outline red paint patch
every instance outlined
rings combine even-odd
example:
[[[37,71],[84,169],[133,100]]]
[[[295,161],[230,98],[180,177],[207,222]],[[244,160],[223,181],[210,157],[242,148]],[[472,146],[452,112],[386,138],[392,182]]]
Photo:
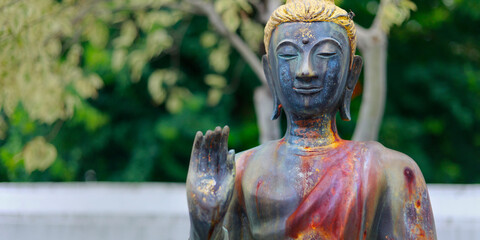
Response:
[[[257,184],[256,191],[256,195],[258,195],[258,192],[260,187],[263,182],[262,180],[259,180]]]
[[[258,216],[260,215],[259,210],[258,198],[258,194],[260,187],[263,183],[263,180],[259,180],[257,183],[256,191],[255,196],[256,205],[257,215]]]
[[[415,184],[415,176],[413,172],[413,170],[408,167],[405,167],[404,171],[404,175],[406,179],[406,184],[410,195],[411,194],[413,193],[413,189]]]
[[[421,203],[420,200],[417,200],[415,205],[416,205],[417,208],[420,208],[421,207]]]

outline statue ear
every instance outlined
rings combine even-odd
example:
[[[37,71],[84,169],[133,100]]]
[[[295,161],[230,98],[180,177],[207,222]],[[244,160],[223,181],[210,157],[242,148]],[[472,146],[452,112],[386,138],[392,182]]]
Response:
[[[263,69],[266,77],[267,82],[271,92],[273,99],[274,106],[274,110],[272,116],[271,115],[271,120],[275,120],[276,119],[281,115],[282,109],[281,104],[277,96],[276,90],[275,86],[273,82],[273,78],[270,66],[268,62],[267,57],[265,54],[262,58]]]
[[[363,64],[363,59],[359,56],[355,55],[353,60],[352,67],[349,72],[343,97],[340,108],[340,115],[342,119],[342,120],[349,121],[351,120],[350,109],[351,98],[353,93],[354,88],[357,82],[360,75]]]

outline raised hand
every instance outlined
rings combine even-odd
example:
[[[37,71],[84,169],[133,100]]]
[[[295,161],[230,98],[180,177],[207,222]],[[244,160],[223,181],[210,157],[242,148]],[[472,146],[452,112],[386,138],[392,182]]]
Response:
[[[187,179],[187,195],[193,234],[195,238],[205,239],[208,234],[224,216],[228,208],[229,203],[233,193],[235,174],[234,150],[229,151],[227,146],[229,131],[229,127],[225,126],[222,130],[219,126],[214,131],[208,130],[204,136],[200,131],[196,133],[192,151]]]

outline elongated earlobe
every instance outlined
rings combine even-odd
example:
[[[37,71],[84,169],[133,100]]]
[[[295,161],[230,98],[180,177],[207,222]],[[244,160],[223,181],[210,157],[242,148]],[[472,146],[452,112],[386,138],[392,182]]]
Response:
[[[349,72],[349,74],[347,78],[347,81],[344,93],[340,107],[340,115],[343,121],[349,121],[351,120],[350,109],[351,98],[353,93],[354,88],[358,80],[363,65],[363,61],[361,57],[359,56],[354,56],[352,67]]]
[[[271,119],[274,120],[279,118],[282,112],[282,105],[279,100],[277,96],[275,87],[273,81],[271,70],[266,56],[265,54],[262,58],[263,69],[265,74],[266,78],[268,84],[273,98],[274,108]]]

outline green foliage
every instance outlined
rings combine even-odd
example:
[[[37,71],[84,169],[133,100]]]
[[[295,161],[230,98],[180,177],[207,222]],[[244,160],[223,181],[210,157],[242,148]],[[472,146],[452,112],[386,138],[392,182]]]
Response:
[[[231,128],[230,147],[239,152],[258,145],[258,133],[252,100],[253,89],[261,83],[226,39],[219,36],[204,17],[191,14],[187,6],[176,1],[49,1],[26,0],[12,3],[6,0],[0,0],[0,151],[0,181],[84,181],[86,172],[94,172],[98,181],[185,181],[193,138],[197,130],[204,131],[228,124]],[[409,1],[390,1],[403,6],[384,13],[389,20],[388,102],[379,140],[386,146],[406,153],[416,160],[429,182],[480,182],[480,178],[475,171],[477,158],[480,154],[480,41],[478,33],[479,5],[474,1],[436,1],[416,2],[417,11],[407,15],[415,5]],[[219,0],[213,5],[230,30],[240,35],[258,55],[262,47],[263,28],[257,19],[254,7],[244,0]],[[355,20],[363,26],[370,26],[378,1],[345,1],[341,3],[343,8],[355,10]],[[355,122],[338,122],[341,135],[347,139],[352,132]],[[352,117],[356,119],[361,97],[356,97],[352,104]]]
[[[478,26],[480,5],[471,0],[463,1],[440,1],[416,2],[418,10],[414,12],[404,25],[394,27],[390,30],[388,56],[388,82],[386,111],[380,134],[380,141],[386,146],[409,155],[417,162],[428,182],[465,183],[479,183],[480,177],[475,172],[478,157],[480,153],[479,137],[480,133],[480,94],[479,90],[480,78],[480,36],[475,33]],[[353,10],[363,2],[356,2],[357,6],[350,6]]]
[[[12,4],[0,1],[0,9],[5,13],[0,20],[6,27],[0,33],[3,64],[0,69],[2,88],[1,92],[0,145],[0,180],[19,181],[60,181],[83,180],[85,171],[94,170],[97,180],[124,181],[183,181],[185,177],[192,138],[197,130],[205,131],[221,124],[239,125],[244,117],[236,117],[234,121],[230,120],[229,113],[235,102],[234,96],[225,92],[240,87],[228,85],[225,74],[232,75],[229,69],[230,63],[238,63],[239,55],[231,54],[229,43],[211,31],[205,18],[185,16],[184,11],[164,6],[175,1],[98,2],[54,1],[27,1]],[[247,140],[240,138],[238,145],[256,142],[257,134],[249,134]],[[235,78],[253,78],[251,73],[236,69]],[[243,11],[247,3],[238,1],[234,3],[235,11]],[[253,109],[247,109],[250,121],[254,120]],[[202,34],[206,36],[201,44],[196,40]],[[40,27],[36,28],[29,26],[32,22]],[[221,10],[233,13],[231,9],[225,8]],[[242,26],[238,18],[236,28]],[[249,103],[252,94],[247,94]]]

